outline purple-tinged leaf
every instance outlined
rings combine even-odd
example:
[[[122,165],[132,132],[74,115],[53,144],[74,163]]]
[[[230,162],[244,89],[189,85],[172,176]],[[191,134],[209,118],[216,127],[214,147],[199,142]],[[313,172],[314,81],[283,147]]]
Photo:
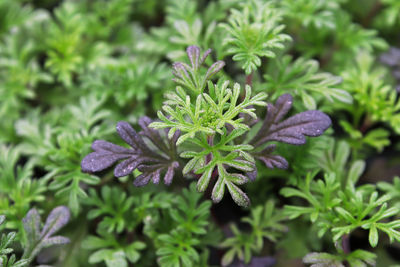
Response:
[[[136,178],[133,183],[135,186],[140,187],[147,185],[148,183],[151,179],[151,175],[150,174],[148,175],[144,175],[142,174],[137,177]]]
[[[199,60],[200,56],[200,48],[197,46],[192,45],[194,46],[189,46],[187,49],[187,54],[191,63],[193,69],[198,69],[200,64]]]
[[[309,136],[313,137],[321,135],[331,124],[330,118],[325,114],[319,111],[315,110],[306,111],[295,115],[281,122],[280,122],[290,109],[292,104],[292,97],[288,94],[283,95],[277,100],[275,105],[268,104],[268,112],[263,124],[263,125],[255,137],[249,142],[254,146],[260,146],[270,141],[277,141],[290,144],[301,145],[306,142],[305,136]]]
[[[225,65],[225,62],[223,61],[217,61],[211,65],[207,71],[206,75],[205,76],[205,80],[206,80],[210,79],[213,75],[220,71]]]
[[[380,56],[380,60],[382,63],[387,65],[391,67],[400,66],[400,49],[395,47],[391,47],[388,52],[384,53]]]
[[[282,157],[278,155],[267,155],[258,157],[256,157],[260,160],[269,168],[273,169],[274,168],[287,169],[288,167],[288,163],[285,158]]]
[[[174,77],[172,80],[177,83],[196,92],[201,92],[209,79],[216,73],[222,69],[225,64],[223,61],[218,61],[210,66],[207,72],[204,76],[199,72],[199,69],[207,57],[211,52],[211,48],[204,52],[200,59],[200,48],[197,46],[189,46],[187,49],[187,55],[190,61],[190,66],[182,62],[177,62],[173,63],[173,70],[172,72]]]
[[[173,63],[173,75],[178,78],[183,79],[188,78],[190,77],[187,71],[187,70],[189,67],[189,66],[181,62],[175,62],[177,63]]]
[[[44,240],[43,243],[43,248],[46,248],[55,245],[60,245],[69,243],[71,241],[67,238],[62,236],[56,236]]]
[[[84,158],[81,163],[81,167],[83,172],[96,172],[101,171],[109,167],[119,160],[133,156],[134,151],[111,143],[103,140],[97,140],[92,144],[92,148],[95,152],[91,153]]]
[[[282,120],[284,116],[288,113],[292,106],[293,100],[292,96],[289,94],[284,94],[278,98],[275,104],[276,105],[269,104],[267,108],[268,108],[267,115],[265,119],[266,125],[276,124],[277,123]]]
[[[23,259],[30,261],[44,248],[53,245],[58,245],[68,243],[69,239],[65,237],[59,236],[52,237],[52,235],[59,230],[69,222],[70,216],[70,212],[68,208],[64,206],[59,206],[52,210],[47,218],[42,230],[40,230],[41,219],[36,209],[31,209],[23,219],[24,229],[27,235],[27,241],[26,246],[24,252]]]
[[[117,123],[116,129],[119,135],[125,142],[131,146],[133,150],[139,149],[143,149],[145,147],[141,138],[131,126],[128,122],[121,121]]]
[[[23,225],[25,232],[27,235],[28,240],[36,240],[40,238],[40,216],[38,212],[35,208],[33,208],[28,211],[27,215],[23,218]]]
[[[130,149],[115,145],[105,141],[99,140],[94,142],[92,147],[95,151],[84,158],[82,162],[82,171],[94,172],[106,169],[119,160],[124,160],[117,165],[114,170],[114,175],[117,177],[129,176],[136,168],[143,173],[134,181],[134,185],[142,186],[146,184],[151,180],[155,183],[159,183],[162,173],[165,173],[164,180],[165,184],[171,184],[175,169],[179,167],[178,163],[175,159],[177,158],[176,151],[176,140],[178,139],[180,132],[176,131],[171,140],[168,140],[165,135],[161,136],[159,131],[148,127],[153,122],[149,117],[143,117],[138,121],[143,130],[138,133],[126,122],[118,122],[116,129],[122,139],[132,147]],[[150,148],[143,138],[147,139],[154,145],[156,149]]]
[[[116,166],[114,170],[114,176],[117,177],[123,177],[128,175],[132,173],[139,165],[144,160],[142,160],[136,156],[133,156],[123,161]]]
[[[246,176],[251,180],[249,181],[255,181],[257,177],[258,171],[257,173],[257,168],[254,169],[254,170],[250,172],[246,172]]]
[[[211,49],[207,49],[204,53],[200,61],[200,64],[202,64],[206,59],[211,52],[212,50]]]
[[[265,137],[261,140],[264,142],[271,141],[275,141],[284,142],[289,144],[300,145],[305,144],[306,141],[305,136],[315,137],[323,134],[326,129],[331,125],[331,121],[329,117],[325,114],[319,111],[315,110],[310,110],[295,115],[280,123],[276,125],[272,125]]]
[[[288,162],[281,156],[271,154],[275,150],[276,144],[265,146],[268,142],[277,141],[297,145],[303,145],[306,141],[306,136],[313,137],[322,135],[327,128],[331,125],[331,119],[325,114],[316,110],[305,111],[283,120],[285,116],[289,111],[291,109],[293,100],[291,95],[285,94],[278,98],[274,105],[269,103],[267,107],[267,114],[260,129],[254,137],[249,143],[254,147],[259,148],[252,152],[252,156],[260,160],[269,168],[279,168],[284,169],[288,168]],[[254,180],[257,175],[257,171],[246,173],[250,180]]]
[[[42,238],[46,239],[56,232],[60,229],[67,224],[70,218],[70,213],[68,208],[64,206],[60,206],[53,209],[47,218],[46,222],[42,230],[41,234]]]
[[[172,182],[172,181],[174,174],[174,169],[179,167],[179,163],[175,161],[168,167],[168,169],[164,177],[164,182],[166,185],[170,185]]]
[[[270,145],[268,146],[260,152],[256,153],[253,154],[254,157],[262,161],[267,167],[272,169],[274,168],[287,169],[288,167],[288,163],[284,157],[278,155],[274,155],[270,154],[275,150],[276,145],[274,144],[275,145]]]
[[[168,151],[169,148],[167,146],[165,142],[165,140],[160,134],[158,130],[149,127],[149,125],[153,122],[149,117],[145,116],[140,118],[138,122],[142,129],[140,133],[141,135],[146,137],[161,151]],[[176,131],[174,136],[179,135]]]

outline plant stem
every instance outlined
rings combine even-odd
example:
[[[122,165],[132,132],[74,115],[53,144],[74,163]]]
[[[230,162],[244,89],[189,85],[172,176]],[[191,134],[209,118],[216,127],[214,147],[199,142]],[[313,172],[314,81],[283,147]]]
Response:
[[[208,135],[207,137],[207,141],[209,146],[213,146],[213,143],[214,135]],[[208,164],[212,159],[212,153],[211,153],[207,155],[206,158],[206,164]]]
[[[366,16],[364,18],[362,24],[365,27],[370,27],[368,26],[372,23],[371,22],[375,17],[381,10],[383,6],[381,2],[382,1],[377,1],[373,6]]]
[[[371,120],[370,120],[368,115],[366,115],[366,117],[364,119],[363,123],[360,128],[360,132],[364,134],[371,126]]]
[[[251,73],[250,74],[246,76],[246,85],[252,86],[253,72]]]
[[[342,247],[343,251],[345,254],[349,254],[351,252],[350,245],[350,236],[351,235],[347,234],[342,237]]]
[[[351,251],[350,246],[350,235],[348,234],[344,234],[346,235],[342,236],[342,245],[343,253],[346,255],[350,254]],[[343,264],[346,266],[349,266],[348,262],[346,261],[348,260],[344,260]]]

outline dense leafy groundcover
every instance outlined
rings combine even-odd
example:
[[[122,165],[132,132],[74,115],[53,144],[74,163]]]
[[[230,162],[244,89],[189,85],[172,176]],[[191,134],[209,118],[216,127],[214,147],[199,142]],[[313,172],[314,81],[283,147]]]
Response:
[[[223,266],[239,267],[336,266],[400,266],[400,177],[400,99],[400,5],[398,0],[164,0],[0,0],[0,267],[55,266],[101,266],[114,267],[137,266],[188,267]]]

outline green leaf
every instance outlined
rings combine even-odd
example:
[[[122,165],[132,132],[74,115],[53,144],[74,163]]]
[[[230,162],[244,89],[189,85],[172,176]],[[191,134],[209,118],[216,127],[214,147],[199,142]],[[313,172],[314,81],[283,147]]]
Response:
[[[369,232],[369,242],[372,247],[376,247],[376,246],[378,242],[379,237],[377,229],[375,225],[373,223],[370,227]]]

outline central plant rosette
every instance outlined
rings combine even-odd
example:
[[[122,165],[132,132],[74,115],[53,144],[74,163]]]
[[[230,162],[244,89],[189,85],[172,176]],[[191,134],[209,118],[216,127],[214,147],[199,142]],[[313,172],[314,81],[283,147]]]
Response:
[[[174,81],[178,84],[175,91],[166,94],[162,111],[158,112],[159,121],[153,121],[145,116],[138,121],[142,129],[138,134],[127,122],[118,122],[117,131],[121,137],[132,148],[126,148],[101,140],[95,141],[92,146],[94,152],[85,157],[82,162],[82,170],[86,172],[95,172],[103,170],[113,165],[116,161],[123,160],[114,170],[115,176],[120,177],[128,175],[136,169],[142,173],[133,181],[136,186],[146,185],[150,181],[158,184],[162,176],[165,184],[171,184],[174,177],[180,172],[186,177],[197,177],[197,191],[204,192],[209,185],[213,184],[211,196],[214,202],[220,202],[227,188],[234,201],[241,206],[248,206],[250,201],[246,194],[238,187],[257,177],[255,159],[261,160],[268,168],[288,168],[288,163],[283,157],[273,154],[276,145],[269,142],[282,142],[298,145],[305,144],[305,136],[319,136],[332,124],[328,115],[316,110],[310,110],[295,115],[284,120],[292,105],[292,97],[288,94],[281,95],[274,105],[264,101],[268,96],[264,93],[252,94],[252,88],[247,84],[243,91],[238,83],[234,83],[232,88],[230,82],[221,78],[215,83],[211,82],[212,77],[222,69],[225,64],[223,61],[217,61],[208,68],[205,74],[200,68],[212,50],[208,50],[200,57],[200,48],[192,45],[186,50],[191,65],[180,62],[173,64]],[[258,120],[256,107],[267,106],[267,115],[263,121]],[[249,135],[249,130],[253,127],[259,127],[255,134]]]

